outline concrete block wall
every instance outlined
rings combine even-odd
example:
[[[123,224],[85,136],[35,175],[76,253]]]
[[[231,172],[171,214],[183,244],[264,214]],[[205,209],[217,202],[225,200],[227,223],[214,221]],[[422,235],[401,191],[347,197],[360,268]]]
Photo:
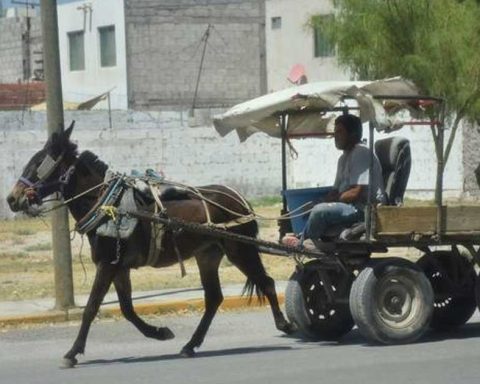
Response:
[[[133,169],[142,171],[148,168],[162,170],[168,179],[192,185],[225,184],[238,189],[248,198],[279,194],[281,187],[281,156],[280,141],[258,133],[242,145],[233,133],[222,139],[208,122],[209,116],[216,112],[205,110],[203,114],[204,121],[199,117],[197,127],[189,127],[188,111],[172,112],[149,112],[115,111],[112,116],[113,129],[109,128],[108,113],[104,111],[66,112],[65,119],[67,125],[72,119],[77,121],[72,140],[78,142],[79,150],[91,150],[115,170],[128,173]],[[0,218],[12,217],[5,199],[29,158],[42,147],[47,138],[46,129],[46,114],[42,112],[0,112]]]
[[[34,55],[34,51],[42,51],[41,30],[41,23],[39,17],[30,17],[31,26],[30,33],[30,43],[26,45],[26,41],[22,37],[27,30],[27,19],[24,17],[13,17],[11,18],[0,18],[0,83],[14,83],[24,81],[24,60],[29,60],[33,75],[33,69],[38,68],[39,64],[34,63],[35,60],[41,59],[41,55]]]
[[[175,1],[127,0],[125,6],[127,53],[127,72],[129,91],[129,106],[134,109],[155,109],[167,106],[191,106],[194,96],[196,83],[204,45],[203,37],[209,24],[211,25],[198,91],[197,106],[229,106],[265,93],[266,89],[264,27],[265,5],[263,0],[179,0]]]
[[[25,29],[25,26],[21,18],[0,18],[0,83],[14,83],[23,80],[23,66],[22,62],[23,58],[22,41],[22,34]]]
[[[30,42],[29,46],[30,52],[30,60],[31,76],[33,76],[36,69],[43,70],[43,63],[38,63],[35,61],[43,60],[43,46],[41,26],[41,18],[38,16],[31,19]]]

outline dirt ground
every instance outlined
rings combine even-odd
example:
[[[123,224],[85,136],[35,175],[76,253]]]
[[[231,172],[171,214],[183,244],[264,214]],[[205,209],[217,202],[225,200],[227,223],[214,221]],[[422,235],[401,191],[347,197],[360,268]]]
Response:
[[[50,219],[28,219],[0,221],[0,300],[17,300],[48,297],[54,296],[54,280]],[[178,265],[161,269],[156,269],[148,267],[132,271],[133,289],[139,291],[169,288],[192,287],[200,286],[199,277],[195,260],[187,260],[185,264],[188,275],[181,279],[180,269]],[[94,278],[95,268],[90,259],[90,250],[87,240],[72,232],[72,260],[74,283],[74,289],[76,294],[88,293]],[[291,258],[267,255],[262,255],[262,259],[269,274],[276,280],[287,280],[294,271],[296,262]],[[225,259],[221,262],[220,277],[223,284],[245,282],[245,277]],[[278,241],[278,232],[276,220],[261,220],[259,224],[261,239],[273,241]],[[265,217],[275,217],[280,213],[281,204],[276,200],[267,199],[260,205],[255,206],[256,212]],[[420,256],[419,252],[411,249],[397,249],[394,255],[416,259]]]
[[[54,296],[54,286],[53,257],[52,252],[50,219],[23,219],[0,221],[0,300],[18,300]],[[181,278],[179,265],[167,268],[157,269],[147,267],[132,271],[133,289],[138,290],[151,290],[167,288],[190,287],[200,286],[199,277],[195,260],[188,260],[185,264],[187,271],[187,277]],[[76,234],[72,233],[72,261],[75,293],[88,293],[94,278],[95,268],[90,259],[90,250],[87,240]],[[287,279],[294,270],[294,261],[286,258],[263,255],[262,258],[270,275],[276,279]],[[222,283],[243,283],[246,278],[224,258],[221,267],[220,275]],[[260,238],[276,241],[278,235],[275,221],[261,221],[260,226]],[[272,217],[277,215],[280,210],[280,203],[255,208],[263,215]]]

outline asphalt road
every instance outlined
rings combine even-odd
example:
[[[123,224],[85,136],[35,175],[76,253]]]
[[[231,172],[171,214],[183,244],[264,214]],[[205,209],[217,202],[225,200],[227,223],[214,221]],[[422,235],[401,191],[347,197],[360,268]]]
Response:
[[[86,355],[79,358],[79,365],[72,369],[59,369],[62,355],[69,349],[78,329],[78,324],[0,331],[0,384],[29,383],[93,383],[111,384],[130,383],[188,384],[199,383],[277,383],[390,383],[480,383],[480,316],[476,315],[469,324],[458,331],[446,334],[429,334],[416,344],[399,346],[369,346],[355,329],[339,343],[304,342],[294,337],[283,336],[274,328],[270,313],[263,309],[251,312],[222,313],[217,316],[205,342],[195,358],[188,359],[179,357],[178,352],[190,336],[199,319],[198,315],[172,316],[148,319],[157,325],[168,325],[176,334],[177,338],[164,342],[146,339],[125,321],[104,320],[93,325],[87,345]]]

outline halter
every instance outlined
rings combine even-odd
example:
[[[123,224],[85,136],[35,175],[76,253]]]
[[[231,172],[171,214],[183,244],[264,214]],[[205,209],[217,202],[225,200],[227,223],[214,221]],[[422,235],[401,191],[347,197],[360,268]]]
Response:
[[[27,186],[25,193],[29,202],[33,202],[41,205],[43,201],[43,198],[58,190],[51,190],[54,187],[60,186],[59,190],[62,194],[64,187],[68,184],[71,177],[75,170],[75,165],[70,166],[58,179],[47,183],[45,182],[57,168],[63,160],[65,152],[62,152],[57,159],[53,159],[50,155],[47,155],[36,170],[38,181],[34,182],[23,176],[19,177],[19,182],[20,182]]]

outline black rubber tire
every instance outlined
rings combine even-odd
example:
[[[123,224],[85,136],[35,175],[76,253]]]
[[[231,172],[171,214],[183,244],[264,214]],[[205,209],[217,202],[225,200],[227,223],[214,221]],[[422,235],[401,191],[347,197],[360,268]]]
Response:
[[[475,285],[476,275],[473,264],[470,261],[467,256],[449,251],[438,251],[422,256],[416,263],[421,267],[431,284],[434,292],[434,308],[430,327],[436,330],[447,331],[458,327],[466,323],[471,317],[475,311],[477,305],[475,295]]]
[[[305,338],[315,340],[323,340],[332,341],[337,340],[347,333],[353,328],[354,322],[350,312],[348,301],[349,292],[353,279],[353,275],[348,275],[343,271],[326,270],[321,268],[317,261],[308,262],[303,268],[293,273],[288,283],[285,294],[285,301],[286,313],[289,320]],[[329,303],[325,287],[328,279],[332,288],[333,303]]]
[[[415,264],[403,259],[390,258],[374,261],[361,271],[353,283],[350,295],[350,307],[352,315],[360,332],[370,343],[395,344],[410,343],[421,337],[428,328],[433,310],[433,291],[429,281],[420,269]]]

